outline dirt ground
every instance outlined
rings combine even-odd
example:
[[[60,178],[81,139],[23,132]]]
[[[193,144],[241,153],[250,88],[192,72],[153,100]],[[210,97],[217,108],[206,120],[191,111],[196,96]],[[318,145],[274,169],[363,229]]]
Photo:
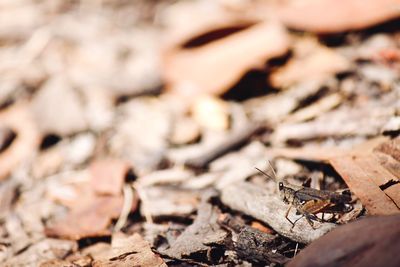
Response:
[[[0,5],[0,266],[284,266],[400,266],[400,119],[400,0],[295,0],[287,1],[235,0],[158,1],[154,0],[1,0]]]

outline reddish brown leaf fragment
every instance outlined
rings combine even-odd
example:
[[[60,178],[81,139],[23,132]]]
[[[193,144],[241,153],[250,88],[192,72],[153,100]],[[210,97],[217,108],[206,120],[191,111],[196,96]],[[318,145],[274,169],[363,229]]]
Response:
[[[123,203],[123,197],[105,196],[101,196],[94,199],[89,203],[69,213],[65,218],[60,220],[50,227],[46,228],[46,234],[49,236],[65,238],[75,240],[86,237],[101,236],[111,234],[107,228],[110,223],[112,218],[116,218],[119,216]]]
[[[109,160],[100,160],[93,163],[90,168],[91,174],[91,184],[95,192],[99,194],[120,195],[126,175],[130,168],[129,164],[123,161],[117,160],[107,159]]]
[[[204,93],[209,94],[220,95],[224,93],[248,71],[253,68],[263,67],[263,65],[268,59],[285,54],[288,50],[289,42],[288,34],[280,24],[272,22],[259,23],[207,44],[197,47],[189,49],[178,47],[165,53],[164,62],[164,73],[168,86],[180,94],[187,96],[198,95]]]
[[[371,215],[386,215],[398,213],[400,212],[399,208],[396,205],[391,198],[386,195],[379,187],[375,181],[374,183],[374,177],[377,177],[376,170],[371,171],[367,161],[357,159],[357,156],[347,156],[331,159],[330,161],[332,165],[343,178],[354,194],[358,196]]]

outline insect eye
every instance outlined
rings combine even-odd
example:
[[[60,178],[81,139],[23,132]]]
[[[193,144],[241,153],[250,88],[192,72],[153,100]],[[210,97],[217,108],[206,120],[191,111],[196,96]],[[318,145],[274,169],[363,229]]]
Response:
[[[281,182],[279,182],[279,190],[282,190],[283,188],[283,183]]]

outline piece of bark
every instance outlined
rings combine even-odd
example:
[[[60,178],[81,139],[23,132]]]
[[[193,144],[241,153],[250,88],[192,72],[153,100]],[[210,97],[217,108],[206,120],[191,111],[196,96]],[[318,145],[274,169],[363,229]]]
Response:
[[[91,185],[94,191],[98,194],[113,195],[117,196],[121,194],[123,185],[127,174],[130,169],[130,166],[127,162],[115,159],[104,159],[102,160],[98,160],[92,163],[90,167],[91,175]]]
[[[299,82],[314,79],[322,79],[326,77],[332,76],[338,73],[349,71],[351,67],[349,60],[332,49],[321,45],[315,39],[307,38],[303,38],[295,43],[293,56],[288,63],[271,74],[270,79],[271,84],[275,87],[286,88]]]
[[[157,167],[163,159],[168,145],[168,137],[171,130],[172,124],[171,110],[165,102],[155,98],[145,97],[134,99],[122,105],[121,110],[121,116],[116,126],[115,133],[110,139],[110,146],[111,154],[121,158],[130,162],[135,169],[135,174],[144,175],[157,168]]]
[[[18,183],[14,181],[7,181],[0,183],[0,220],[1,220],[6,216],[7,216],[12,207],[13,203],[16,199],[18,187]]]
[[[398,252],[400,248],[400,228],[398,227],[400,222],[400,215],[395,215],[391,216],[379,216],[366,218],[338,227],[331,232],[312,243],[298,254],[287,266],[290,267],[301,267],[312,266],[317,267],[350,266],[359,267],[363,266],[378,267],[383,266],[394,267],[400,265],[400,257]]]
[[[297,242],[303,243],[307,244],[320,237],[335,227],[335,225],[330,223],[322,223],[316,230],[312,229],[305,219],[300,219],[291,231],[292,224],[289,223],[285,217],[285,214],[288,208],[280,198],[279,200],[277,193],[272,192],[247,182],[242,182],[227,187],[221,190],[221,199],[223,203],[231,208],[242,212],[264,222],[274,229],[276,232]],[[296,210],[293,207],[288,217],[293,221],[293,219],[299,217],[294,215]]]
[[[374,151],[379,151],[386,154],[391,156],[393,158],[398,161],[400,161],[400,139],[399,137],[392,140],[381,144],[374,149]]]
[[[32,176],[37,179],[50,176],[57,173],[61,169],[65,162],[64,156],[62,152],[62,146],[53,146],[43,151],[36,157],[32,166]]]
[[[84,108],[82,104],[82,100],[71,84],[70,81],[63,77],[54,77],[45,83],[39,92],[37,93],[32,101],[32,110],[37,124],[42,132],[56,134],[61,136],[73,134],[87,129],[88,125],[84,115],[85,113]]]
[[[124,236],[121,234],[114,234],[112,239],[111,250],[100,258],[93,261],[92,267],[115,267],[119,266],[128,267],[132,266],[155,267],[159,266],[165,267],[167,266],[161,258],[157,255],[153,253],[148,242],[144,240],[139,234],[136,233],[131,236]]]
[[[2,266],[6,267],[21,266],[39,266],[43,263],[49,260],[54,259],[60,259],[65,258],[69,254],[77,250],[77,243],[73,241],[52,239],[46,238],[32,245],[25,250],[4,262]]]
[[[352,147],[335,147],[337,146],[329,147],[302,147],[298,148],[282,147],[273,147],[268,150],[268,155],[271,155],[273,157],[282,157],[291,159],[295,159],[309,161],[320,161],[328,163],[331,158],[349,155],[364,155],[372,152],[373,149],[378,145],[384,142],[390,140],[386,137],[382,136],[378,136],[378,137],[370,139],[360,144],[356,145]]]
[[[262,68],[265,63],[268,59],[282,55],[287,52],[289,44],[289,36],[283,27],[278,23],[270,21],[253,24],[249,23],[229,26],[242,29],[227,36],[202,45],[198,47],[191,48],[177,47],[166,52],[164,56],[164,72],[168,87],[172,89],[176,92],[185,96],[193,97],[202,93],[220,95],[227,91],[235,83],[248,71],[253,68]],[[240,56],[246,53],[246,57]]]
[[[0,154],[0,181],[7,177],[18,165],[32,155],[36,150],[40,141],[40,135],[29,111],[28,103],[22,102],[13,105],[10,107],[0,112],[0,120],[2,124],[13,129],[16,132],[17,136],[10,146]]]
[[[332,0],[312,0],[304,2],[290,2],[284,6],[279,12],[279,16],[287,27],[296,29],[320,33],[331,33],[342,32],[352,30],[358,30],[376,25],[383,22],[400,17],[399,5],[399,1],[395,0],[344,0],[340,1]],[[352,15],[357,13],[357,16]]]
[[[358,196],[370,214],[375,215],[386,215],[398,213],[400,212],[399,206],[397,206],[396,201],[398,204],[398,194],[392,194],[392,192],[387,192],[380,189],[379,186],[384,184],[392,179],[399,180],[380,165],[373,157],[374,156],[347,156],[334,158],[329,161],[335,169],[343,178],[350,188],[353,193]]]
[[[394,135],[399,133],[400,131],[400,116],[396,116],[391,118],[390,118],[388,122],[383,126],[382,131],[383,134],[392,134]]]
[[[176,240],[164,253],[170,257],[179,259],[186,258],[190,258],[194,254],[202,254],[206,255],[205,261],[209,261],[212,259],[207,258],[215,245],[222,245],[227,235],[225,231],[221,229],[217,223],[218,215],[217,209],[208,202],[209,196],[215,194],[209,192],[204,195],[202,204],[199,207],[197,216],[193,223],[185,229],[181,235]]]
[[[382,153],[378,151],[374,151],[374,155],[379,163],[395,176],[400,178],[400,174],[399,161],[396,160],[392,157],[384,153]]]
[[[141,205],[141,209],[148,212],[152,216],[156,217],[161,216],[178,216],[187,215],[195,211],[200,201],[200,193],[192,190],[179,190],[181,189],[165,186],[151,186],[149,187],[138,188],[140,197],[142,200]]]
[[[281,124],[277,126],[271,137],[273,143],[280,144],[289,140],[309,140],[333,137],[366,136],[366,137],[379,135],[382,127],[388,119],[396,113],[397,97],[393,94],[386,94],[381,100],[370,100],[355,106],[346,105],[318,117],[312,121],[300,123],[293,123]]]
[[[202,151],[202,154],[192,158],[187,159],[185,163],[186,166],[191,167],[197,169],[203,169],[207,167],[210,162],[223,155],[239,147],[245,143],[249,141],[252,136],[266,129],[262,124],[255,124],[246,126],[242,129],[232,133],[225,139],[220,143],[216,144],[212,147],[205,151]]]
[[[138,178],[138,183],[142,186],[148,186],[161,185],[172,184],[183,183],[190,180],[191,177],[192,179],[193,174],[191,171],[181,168],[172,168],[170,169],[155,171],[147,175],[142,176]]]
[[[312,119],[327,111],[331,110],[339,105],[340,105],[341,101],[343,100],[340,94],[336,93],[329,95],[317,101],[309,106],[305,107],[290,115],[285,119],[285,122],[291,123],[300,122]]]
[[[218,223],[224,228],[232,232],[233,247],[231,249],[235,250],[240,258],[249,261],[259,263],[268,263],[275,262],[273,263],[284,264],[290,260],[278,252],[274,251],[279,244],[279,237],[276,235],[269,234],[244,224],[229,215],[221,215],[218,220]]]
[[[301,102],[309,97],[317,94],[321,89],[321,88],[327,84],[331,84],[335,80],[327,79],[312,79],[297,84],[278,94],[269,95],[262,97],[251,99],[245,102],[246,113],[256,121],[267,121],[274,124],[278,123],[299,106]]]

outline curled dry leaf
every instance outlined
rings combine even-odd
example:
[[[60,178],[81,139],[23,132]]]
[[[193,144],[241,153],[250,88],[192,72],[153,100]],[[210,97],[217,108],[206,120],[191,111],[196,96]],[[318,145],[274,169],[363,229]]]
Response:
[[[320,33],[332,33],[353,30],[357,30],[373,26],[386,21],[400,17],[400,2],[396,0],[310,0],[308,1],[292,1],[281,7],[278,14],[284,24],[291,28]]]
[[[8,127],[17,133],[15,134],[17,135],[11,145],[4,151],[0,155],[0,180],[6,178],[21,162],[25,160],[35,151],[39,144],[40,140],[40,135],[29,111],[27,103],[19,103],[8,108],[0,113],[0,120],[2,125]]]
[[[164,74],[169,88],[183,95],[190,96],[205,93],[219,95],[224,93],[248,71],[253,68],[262,67],[268,59],[282,55],[287,52],[289,44],[289,38],[284,28],[278,22],[263,22],[259,23],[251,23],[229,26],[238,30],[227,36],[199,46],[193,47],[176,47],[166,52],[164,56]],[[223,31],[223,29],[209,28],[210,32],[219,30]]]

